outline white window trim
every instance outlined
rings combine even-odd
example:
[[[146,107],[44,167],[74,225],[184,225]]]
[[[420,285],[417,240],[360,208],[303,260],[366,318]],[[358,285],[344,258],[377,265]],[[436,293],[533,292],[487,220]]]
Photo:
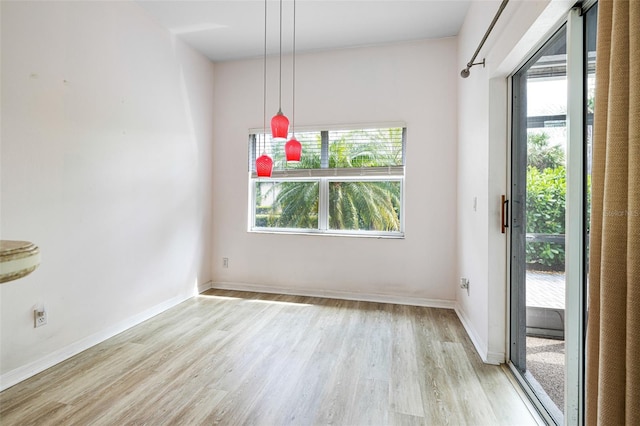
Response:
[[[318,125],[308,126],[295,126],[295,132],[302,132],[331,131],[372,129],[397,128],[406,128],[407,124],[404,122],[378,122],[376,123],[343,124]],[[265,129],[261,127],[259,128],[253,128],[249,129],[249,134],[264,134]]]
[[[405,222],[404,217],[405,203],[405,166],[389,166],[387,167],[340,169],[333,168],[319,169],[293,169],[273,171],[270,178],[258,178],[255,172],[249,172],[248,233],[271,234],[338,236],[386,239],[405,239]],[[342,181],[391,181],[400,182],[400,229],[396,231],[343,230],[329,229],[329,183]],[[309,229],[297,228],[255,227],[256,216],[255,197],[256,183],[263,182],[277,183],[296,182],[318,182],[319,191],[318,220],[318,228]],[[384,122],[382,123],[368,123],[341,125],[296,126],[296,131],[302,132],[397,128],[406,128],[406,122]],[[263,128],[249,129],[249,134],[261,134],[265,132]]]

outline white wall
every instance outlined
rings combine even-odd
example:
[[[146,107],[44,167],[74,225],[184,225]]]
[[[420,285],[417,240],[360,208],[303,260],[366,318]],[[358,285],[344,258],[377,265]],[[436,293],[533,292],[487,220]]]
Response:
[[[459,204],[457,221],[458,233],[457,249],[458,267],[457,275],[470,278],[470,290],[457,290],[457,310],[483,360],[492,363],[504,362],[507,348],[507,236],[500,231],[500,195],[509,193],[507,183],[509,128],[508,78],[545,38],[571,6],[571,2],[563,0],[511,0],[475,62],[486,58],[486,67],[474,66],[468,79],[458,78],[458,162],[457,187]],[[498,8],[501,1],[472,2],[458,37],[458,71],[464,68],[476,49]],[[473,197],[477,197],[477,210],[473,209]]]
[[[457,59],[455,38],[297,55],[296,124],[302,126],[400,121],[407,123],[407,150],[405,212],[406,239],[381,239],[346,237],[264,234],[247,233],[248,211],[248,129],[263,126],[262,59],[216,64],[215,96],[214,198],[216,202],[213,213],[213,285],[240,288],[251,288],[305,294],[320,294],[379,300],[412,300],[416,303],[442,303],[452,306],[455,297],[456,215],[456,121]],[[277,58],[269,58],[268,121],[277,110]],[[291,57],[283,59],[283,111],[288,115],[291,110]],[[229,269],[222,269],[222,257],[229,257]]]
[[[196,289],[211,280],[211,188],[213,65],[160,28],[137,4],[121,2],[1,2],[2,18],[1,239],[29,240],[41,247],[42,265],[28,277],[1,285],[1,379],[3,388],[193,295]],[[32,309],[43,302],[48,312],[48,325],[34,330]]]

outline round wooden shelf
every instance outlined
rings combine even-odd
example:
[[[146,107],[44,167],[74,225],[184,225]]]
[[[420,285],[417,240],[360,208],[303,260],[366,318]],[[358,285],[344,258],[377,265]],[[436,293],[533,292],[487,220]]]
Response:
[[[12,281],[23,277],[31,273],[39,266],[41,258],[39,248],[31,242],[23,241],[0,240],[0,283]]]

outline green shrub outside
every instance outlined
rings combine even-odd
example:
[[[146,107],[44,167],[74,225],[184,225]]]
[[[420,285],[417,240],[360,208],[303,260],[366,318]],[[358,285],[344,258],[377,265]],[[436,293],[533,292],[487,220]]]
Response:
[[[566,168],[564,152],[560,146],[549,146],[549,135],[543,132],[529,134],[527,142],[527,174],[526,233],[564,235],[565,229]],[[564,244],[545,242],[527,242],[526,247],[526,261],[530,268],[557,270],[564,270],[565,250]]]
[[[526,233],[551,234],[565,234],[565,228],[566,167],[562,166],[541,170],[529,165],[527,175],[527,194]],[[532,266],[542,266],[554,270],[564,270],[565,252],[563,244],[544,242],[527,242],[526,247],[526,262]]]

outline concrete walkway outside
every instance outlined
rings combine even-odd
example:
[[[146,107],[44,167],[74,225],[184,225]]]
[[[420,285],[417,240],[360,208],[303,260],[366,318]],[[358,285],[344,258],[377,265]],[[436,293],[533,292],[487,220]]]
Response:
[[[529,326],[534,327],[541,327],[531,329],[546,335],[553,335],[554,331],[546,328],[563,329],[563,325],[565,301],[565,274],[556,272],[526,271],[527,334],[530,332]],[[535,337],[528,335],[526,339],[526,364],[528,370],[560,412],[564,411],[564,367],[565,363],[564,344],[564,339]],[[558,316],[559,314],[561,318],[558,326]],[[564,331],[558,331],[562,336]]]

